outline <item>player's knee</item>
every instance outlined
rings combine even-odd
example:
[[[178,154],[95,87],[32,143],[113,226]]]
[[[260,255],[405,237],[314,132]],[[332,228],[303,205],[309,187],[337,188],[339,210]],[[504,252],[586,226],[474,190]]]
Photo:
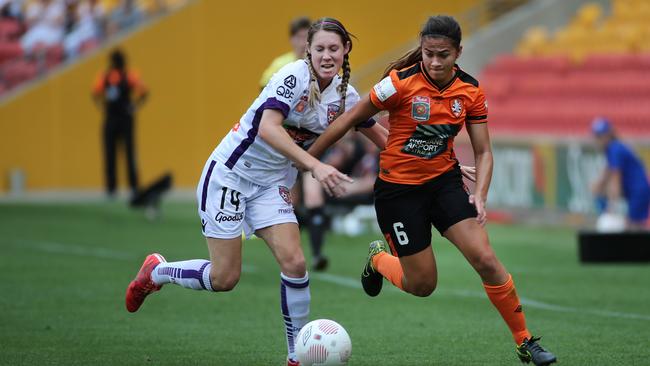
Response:
[[[304,256],[301,252],[300,254],[295,254],[283,260],[283,263],[281,264],[282,272],[286,275],[290,277],[297,277],[295,278],[303,277],[306,273],[306,264]]]
[[[224,276],[217,276],[211,274],[211,284],[214,291],[224,292],[233,290],[235,288],[239,281],[240,276],[238,272],[234,274],[228,274]]]
[[[411,286],[410,291],[413,295],[420,297],[427,297],[431,295],[435,290],[437,286],[437,279],[433,278],[421,280]]]
[[[486,253],[478,256],[472,259],[472,265],[478,273],[480,275],[483,277],[488,277],[496,273],[499,269],[499,262],[494,254],[495,253]]]

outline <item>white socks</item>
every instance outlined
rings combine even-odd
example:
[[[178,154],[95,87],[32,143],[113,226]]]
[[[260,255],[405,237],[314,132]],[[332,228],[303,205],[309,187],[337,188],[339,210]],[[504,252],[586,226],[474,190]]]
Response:
[[[295,347],[295,340],[300,330],[308,321],[310,301],[309,278],[307,272],[303,278],[290,278],[281,272],[281,308],[286,330],[286,334],[288,353],[289,358],[296,360]]]
[[[156,285],[160,285],[170,283],[174,283],[186,288],[201,290],[214,291],[210,279],[210,273],[211,265],[210,261],[201,259],[174,262],[163,262],[156,266],[151,275],[153,281]]]

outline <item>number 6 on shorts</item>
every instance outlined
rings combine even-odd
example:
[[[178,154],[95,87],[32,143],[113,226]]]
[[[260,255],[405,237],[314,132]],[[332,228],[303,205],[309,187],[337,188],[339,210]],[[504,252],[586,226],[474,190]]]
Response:
[[[404,228],[404,226],[402,222],[395,222],[393,225],[393,229],[394,231],[399,244],[402,245],[407,245],[409,242],[408,236],[407,236],[406,232],[399,230]]]

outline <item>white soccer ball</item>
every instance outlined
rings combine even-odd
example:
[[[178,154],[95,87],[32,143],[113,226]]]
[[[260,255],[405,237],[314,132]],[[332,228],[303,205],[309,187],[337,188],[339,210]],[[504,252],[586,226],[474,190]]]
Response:
[[[602,213],[598,218],[596,224],[596,230],[599,232],[608,233],[621,232],[625,230],[626,226],[625,217],[622,215],[610,213]]]
[[[334,365],[347,365],[349,359],[351,355],[351,340],[346,330],[339,324],[333,320],[323,319],[319,319],[307,323],[300,331],[296,339],[295,350],[301,366]]]

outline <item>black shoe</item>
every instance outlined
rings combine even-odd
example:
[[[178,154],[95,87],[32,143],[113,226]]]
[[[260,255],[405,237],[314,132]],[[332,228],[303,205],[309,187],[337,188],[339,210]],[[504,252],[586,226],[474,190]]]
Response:
[[[556,362],[557,360],[556,356],[550,352],[546,350],[536,342],[542,338],[538,337],[531,337],[531,339],[525,339],[520,345],[516,347],[516,351],[517,355],[523,363],[529,363],[532,361],[534,365],[539,366],[544,366],[549,365]]]
[[[383,242],[379,240],[369,243],[369,254],[361,276],[361,281],[363,288],[367,295],[374,297],[380,293],[383,283],[383,277],[380,273],[376,271],[372,264],[372,258],[377,254],[381,252],[386,252],[385,246]]]
[[[313,270],[316,271],[324,271],[327,269],[329,262],[327,257],[323,256],[316,256],[318,257],[314,257],[312,265]]]

